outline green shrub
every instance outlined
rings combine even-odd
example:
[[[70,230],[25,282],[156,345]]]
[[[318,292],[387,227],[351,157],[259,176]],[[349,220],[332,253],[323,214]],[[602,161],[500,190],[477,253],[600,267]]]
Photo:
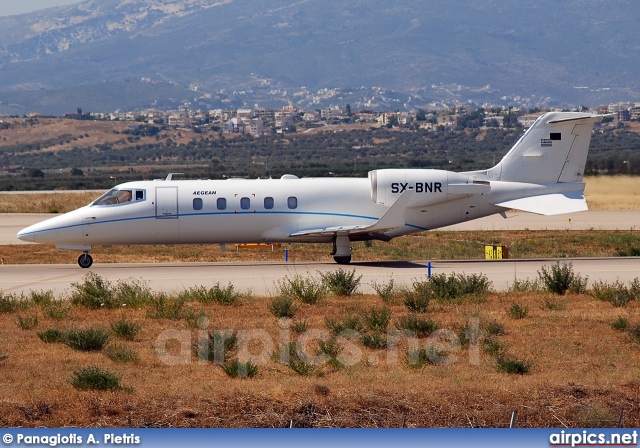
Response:
[[[329,357],[327,363],[335,367],[340,367],[341,365],[337,358],[342,351],[342,348],[334,336],[326,340],[318,339],[318,347],[315,355],[324,356],[322,355]]]
[[[51,304],[45,308],[45,311],[49,317],[55,320],[62,320],[68,317],[70,313],[71,309],[71,305],[67,303],[61,301],[51,302]]]
[[[379,284],[374,281],[372,284],[372,286],[377,293],[381,298],[384,303],[390,305],[395,303],[396,295],[396,290],[393,278],[386,284]]]
[[[430,278],[429,283],[433,296],[437,300],[445,302],[464,298],[470,296],[482,297],[491,291],[491,283],[484,274],[473,274],[469,275],[459,274],[452,274],[448,276],[445,274],[435,274]]]
[[[503,354],[498,356],[496,360],[497,364],[498,371],[510,374],[516,374],[523,375],[529,373],[532,367],[532,363],[518,359],[513,356]]]
[[[627,250],[621,250],[617,252],[616,251],[616,256],[623,257],[636,257],[640,256],[640,248],[636,247],[631,247]]]
[[[482,342],[482,347],[484,352],[492,356],[496,356],[497,357],[503,355],[506,349],[506,347],[494,336],[489,336],[484,338]]]
[[[280,295],[293,298],[312,305],[317,303],[326,296],[327,292],[326,288],[322,282],[310,277],[306,278],[297,275],[292,279],[286,276],[278,284]]]
[[[149,317],[156,319],[163,319],[178,320],[183,317],[183,307],[185,302],[184,298],[178,297],[170,297],[164,293],[161,293],[154,295],[150,302],[151,309],[148,312]]]
[[[580,293],[586,290],[587,279],[573,272],[573,265],[570,263],[563,263],[562,266],[558,262],[550,267],[542,266],[538,274],[539,278],[544,285],[547,291],[557,294],[562,295],[569,291],[576,293]]]
[[[331,358],[337,358],[342,350],[341,346],[339,345],[335,336],[325,340],[321,339],[317,340],[318,346],[316,350],[316,355],[320,356],[325,355]]]
[[[511,318],[516,319],[522,319],[528,316],[529,311],[527,307],[523,306],[518,303],[514,303],[509,307],[508,312],[508,314]]]
[[[65,334],[61,330],[57,329],[48,329],[43,332],[38,333],[38,337],[45,343],[57,343],[64,342],[65,338]]]
[[[633,283],[628,287],[626,286],[617,279],[614,283],[610,284],[606,282],[598,281],[593,284],[592,289],[594,297],[599,300],[608,302],[617,307],[624,307],[631,301],[640,299],[640,291]],[[636,282],[639,279],[635,279]]]
[[[39,322],[39,318],[37,314],[29,315],[23,317],[20,313],[17,317],[17,323],[20,328],[24,330],[30,330],[36,327]]]
[[[54,299],[54,295],[53,291],[50,290],[46,291],[30,291],[30,301],[34,304],[38,306],[46,306],[51,305]]]
[[[118,338],[133,341],[139,332],[141,328],[140,324],[132,321],[127,320],[126,318],[123,318],[111,323],[111,333]]]
[[[294,333],[299,334],[305,333],[309,329],[309,325],[307,320],[306,319],[304,320],[300,320],[292,322],[290,328]]]
[[[395,325],[398,330],[411,332],[420,338],[426,337],[439,328],[435,322],[422,318],[415,314],[409,314],[401,317],[395,322]]]
[[[110,282],[106,280],[91,271],[90,273],[86,274],[82,283],[71,283],[74,290],[71,296],[71,300],[74,305],[93,309],[106,308],[115,308],[117,302],[115,301],[114,292]]]
[[[152,300],[153,294],[147,283],[136,279],[130,279],[126,280],[120,280],[113,290],[114,300],[114,306],[123,306],[137,308],[144,306]]]
[[[626,330],[629,326],[629,324],[628,319],[624,318],[625,317],[620,316],[611,324],[611,328],[618,331],[622,331]]]
[[[566,302],[556,299],[558,298],[552,297],[545,297],[544,300],[542,308],[547,310],[554,311],[564,310],[566,307]]]
[[[235,305],[241,301],[243,294],[236,291],[233,285],[229,284],[225,287],[221,287],[220,283],[216,283],[213,287],[209,288],[202,286],[189,288],[189,289],[180,293],[180,299],[184,301],[195,301],[206,304]]]
[[[30,300],[23,295],[18,296],[14,294],[5,294],[0,291],[0,313],[9,313],[28,309],[32,304]]]
[[[100,351],[105,347],[110,335],[108,331],[98,327],[92,327],[84,329],[75,329],[67,332],[64,339],[66,344],[73,349],[81,351]]]
[[[360,331],[364,328],[360,314],[354,314],[350,313],[339,320],[334,320],[330,318],[325,318],[325,322],[327,326],[334,335],[339,335],[346,331]]]
[[[388,340],[386,334],[377,333],[368,333],[362,336],[362,341],[363,345],[371,349],[382,349],[387,348],[388,344]]]
[[[499,322],[495,321],[490,321],[483,325],[483,329],[485,330],[488,335],[497,336],[503,335],[505,334],[505,330],[504,325]]]
[[[532,280],[528,279],[524,280],[519,280],[515,277],[513,284],[509,287],[508,292],[537,292],[543,289],[540,279]]]
[[[299,375],[304,376],[309,376],[315,373],[316,369],[316,366],[308,363],[299,356],[296,347],[296,343],[289,343],[287,348],[289,355],[288,365],[293,371]]]
[[[293,318],[297,312],[297,308],[294,303],[294,299],[289,296],[276,296],[271,302],[269,306],[270,311],[275,317],[280,318]]]
[[[400,289],[400,293],[403,298],[403,303],[408,310],[412,312],[426,312],[427,310],[433,294],[429,284],[429,282],[419,282],[417,281],[413,283],[413,289],[405,288]]]
[[[129,347],[123,344],[114,344],[107,347],[104,352],[107,357],[113,361],[122,363],[137,362],[139,361],[139,356],[136,351]]]
[[[392,313],[390,309],[385,307],[379,308],[372,307],[366,312],[362,312],[362,319],[365,325],[370,331],[377,332],[384,332],[387,330],[391,317]]]
[[[207,347],[198,347],[198,358],[201,359],[208,360],[221,365],[234,355],[237,346],[238,336],[236,331],[224,331],[216,330],[209,333]]]
[[[353,271],[349,272],[341,268],[332,272],[323,273],[319,272],[323,284],[332,294],[340,296],[349,296],[355,294],[361,282],[362,275],[356,278],[355,275],[355,268]]]
[[[251,378],[257,375],[258,371],[258,366],[253,364],[249,360],[245,363],[240,362],[240,361],[236,359],[231,362],[227,363],[222,366],[223,371],[230,377],[234,378],[238,377],[243,378]]]
[[[420,368],[426,365],[442,365],[449,353],[443,350],[437,350],[434,345],[429,345],[428,347],[409,351],[407,357],[407,366],[415,368]]]
[[[108,370],[104,370],[96,366],[92,366],[74,371],[71,382],[74,387],[84,390],[115,390],[120,389],[120,382],[121,378],[117,376],[114,372]]]
[[[208,322],[208,316],[204,310],[200,308],[197,312],[192,308],[188,308],[183,312],[183,316],[189,327],[196,329],[202,327],[202,323],[204,322]],[[203,321],[203,319],[207,319],[206,321]]]

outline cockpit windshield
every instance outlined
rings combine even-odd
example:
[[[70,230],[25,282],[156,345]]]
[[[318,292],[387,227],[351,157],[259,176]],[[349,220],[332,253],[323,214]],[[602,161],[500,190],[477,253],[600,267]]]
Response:
[[[112,189],[96,200],[92,205],[98,205],[102,206],[106,205],[123,204],[135,201],[141,201],[145,199],[145,194],[144,190],[128,190]]]

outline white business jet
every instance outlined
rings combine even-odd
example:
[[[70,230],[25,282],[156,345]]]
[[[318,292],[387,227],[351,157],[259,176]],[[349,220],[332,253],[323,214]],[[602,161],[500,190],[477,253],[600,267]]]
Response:
[[[551,215],[587,210],[582,181],[593,125],[601,116],[575,112],[552,112],[541,115],[495,167],[485,170],[459,173],[432,169],[380,169],[369,172],[368,178],[300,178],[286,174],[279,179],[173,180],[171,174],[165,180],[130,182],[116,186],[89,205],[23,229],[17,236],[24,241],[53,244],[58,248],[82,251],[77,263],[83,268],[89,268],[93,261],[88,252],[96,245],[209,244],[253,243],[333,243],[333,255],[336,263],[345,264],[351,262],[351,242],[371,240],[389,241],[396,237],[446,226],[514,209],[545,215]]]

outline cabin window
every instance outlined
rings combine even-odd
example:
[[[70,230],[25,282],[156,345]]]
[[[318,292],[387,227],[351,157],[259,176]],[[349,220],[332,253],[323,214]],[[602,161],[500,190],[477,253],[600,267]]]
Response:
[[[274,207],[274,198],[272,197],[265,197],[264,202],[264,208],[267,209],[273,209]]]
[[[143,190],[136,190],[135,193],[135,201],[143,201],[145,198],[145,191]]]
[[[227,207],[227,203],[226,198],[218,198],[217,201],[217,209],[220,210],[225,210]]]
[[[289,197],[287,201],[288,207],[290,209],[296,209],[298,205],[298,202],[297,197]]]
[[[127,203],[132,201],[132,190],[122,190],[112,189],[96,200],[92,205],[111,205]]]
[[[248,210],[250,207],[250,199],[247,197],[242,197],[240,201],[240,203],[241,209],[246,210]]]
[[[193,209],[198,211],[203,209],[203,202],[202,198],[194,198],[193,201]]]

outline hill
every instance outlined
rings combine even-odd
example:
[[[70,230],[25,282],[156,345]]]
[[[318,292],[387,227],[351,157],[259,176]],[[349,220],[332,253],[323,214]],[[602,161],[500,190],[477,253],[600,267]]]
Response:
[[[132,83],[137,89],[142,78],[154,89],[167,89],[167,85],[189,90],[177,92],[180,100],[202,99],[212,105],[287,102],[323,104],[321,89],[341,88],[345,91],[328,98],[336,104],[352,94],[354,104],[370,102],[371,92],[354,92],[354,88],[377,86],[400,93],[395,96],[382,91],[374,102],[403,109],[437,100],[513,101],[529,105],[556,104],[596,104],[613,100],[640,100],[639,60],[634,57],[640,47],[637,29],[640,17],[633,0],[589,2],[540,0],[532,3],[465,0],[410,3],[396,0],[311,1],[283,0],[192,0],[188,2],[139,0],[88,0],[80,4],[0,19],[0,100],[7,111],[36,108],[43,113],[69,112],[69,106],[59,99],[65,90],[85,86],[85,90],[74,102],[104,94],[123,107],[153,103],[154,93],[141,91],[139,101],[131,101],[130,95],[105,81]],[[111,104],[105,101],[97,105],[95,110],[105,111]],[[155,99],[164,98],[159,91]]]

